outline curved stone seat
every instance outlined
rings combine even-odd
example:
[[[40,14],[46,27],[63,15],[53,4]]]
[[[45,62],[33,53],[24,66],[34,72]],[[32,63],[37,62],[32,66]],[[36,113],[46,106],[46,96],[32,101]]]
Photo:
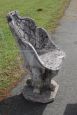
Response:
[[[16,39],[18,45],[19,45],[21,52],[22,53],[24,58],[24,62],[29,71],[31,78],[27,80],[27,86],[29,87],[25,87],[23,91],[23,94],[25,98],[33,101],[38,102],[46,103],[51,101],[55,98],[58,88],[59,87],[57,83],[52,80],[52,79],[58,72],[62,64],[63,58],[65,57],[65,53],[58,48],[53,42],[50,38],[48,34],[45,29],[36,26],[36,25],[33,19],[26,17],[20,17],[16,11],[11,11],[7,16],[8,23],[12,32],[14,35]]]
[[[63,51],[56,50],[54,51],[51,52],[53,53],[49,52],[44,54],[40,56],[40,58],[42,61],[44,66],[49,69],[54,70],[59,70],[61,67],[64,55],[65,55]]]

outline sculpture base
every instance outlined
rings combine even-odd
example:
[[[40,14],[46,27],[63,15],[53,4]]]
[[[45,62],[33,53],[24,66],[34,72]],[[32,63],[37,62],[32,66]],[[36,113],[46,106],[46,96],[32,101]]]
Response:
[[[31,87],[25,86],[22,93],[23,93],[24,98],[26,99],[34,102],[45,103],[53,102],[56,96],[59,86],[53,79],[51,82],[51,84],[53,84],[55,86],[54,91],[49,90],[45,90],[40,94],[34,94],[33,92],[33,88]]]

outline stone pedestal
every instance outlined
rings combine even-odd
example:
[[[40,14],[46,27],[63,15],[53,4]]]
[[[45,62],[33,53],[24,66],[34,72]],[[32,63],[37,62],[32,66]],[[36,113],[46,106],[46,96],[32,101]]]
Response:
[[[33,93],[33,88],[32,87],[28,87],[27,85],[24,87],[23,92],[22,92],[25,99],[29,100],[34,102],[45,103],[53,102],[56,96],[59,86],[56,82],[56,81],[52,80],[51,83],[52,84],[53,84],[55,88],[54,87],[54,91],[48,90],[44,89],[46,88],[42,89],[42,92],[39,94],[37,94]]]

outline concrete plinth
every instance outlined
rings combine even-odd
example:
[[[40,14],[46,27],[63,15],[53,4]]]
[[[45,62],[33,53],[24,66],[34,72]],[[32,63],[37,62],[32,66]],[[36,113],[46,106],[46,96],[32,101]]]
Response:
[[[46,89],[42,90],[41,94],[37,94],[33,93],[33,88],[31,87],[25,86],[22,93],[23,93],[24,98],[26,99],[34,102],[45,103],[53,102],[56,96],[59,86],[53,79],[51,82],[51,84],[53,84],[55,86],[54,91],[48,90],[44,90]]]

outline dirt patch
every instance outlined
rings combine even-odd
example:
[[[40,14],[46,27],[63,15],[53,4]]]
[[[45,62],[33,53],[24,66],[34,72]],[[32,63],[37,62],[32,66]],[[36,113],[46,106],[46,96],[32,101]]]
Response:
[[[42,10],[44,9],[40,8],[36,10],[39,12],[44,11]]]

